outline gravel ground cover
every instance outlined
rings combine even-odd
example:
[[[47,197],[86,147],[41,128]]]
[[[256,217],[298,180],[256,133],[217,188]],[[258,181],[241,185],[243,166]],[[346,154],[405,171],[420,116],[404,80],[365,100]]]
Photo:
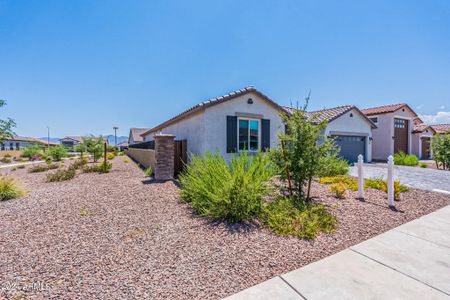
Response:
[[[276,236],[256,223],[233,225],[209,222],[195,215],[188,205],[180,202],[177,185],[173,182],[160,183],[148,179],[134,163],[123,163],[123,157],[115,157],[111,173],[105,174],[79,174],[72,180],[65,182],[45,183],[46,172],[29,174],[25,168],[12,172],[30,190],[27,197],[0,203],[0,298],[55,299],[217,299],[234,293],[332,254],[450,203],[450,196],[414,189],[402,195],[402,200],[396,203],[397,211],[388,209],[385,194],[375,190],[366,191],[367,202],[356,201],[356,193],[351,193],[346,200],[334,199],[324,186],[314,183],[313,194],[318,202],[335,207],[333,211],[339,221],[335,234],[323,234],[311,241]],[[10,172],[2,169],[1,174]],[[10,284],[17,284],[12,290]]]

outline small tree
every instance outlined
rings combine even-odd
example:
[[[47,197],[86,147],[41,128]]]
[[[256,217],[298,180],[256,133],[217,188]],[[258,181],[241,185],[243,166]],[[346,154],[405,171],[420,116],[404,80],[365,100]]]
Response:
[[[450,133],[448,134],[439,134],[435,136],[434,137],[432,143],[433,158],[436,162],[437,168],[450,169]]]
[[[9,139],[13,137],[14,133],[12,130],[12,128],[16,126],[16,124],[13,119],[7,118],[6,120],[0,119],[0,142],[4,142],[7,139]],[[2,107],[6,105],[6,100],[4,100],[0,99],[0,107]]]
[[[54,161],[61,161],[61,159],[67,156],[67,149],[62,145],[56,145],[58,146],[54,146],[49,149],[48,154]]]
[[[305,112],[307,107],[308,101],[305,104],[302,108],[295,109],[291,115],[282,113],[281,116],[286,126],[286,133],[282,132],[278,134],[279,142],[277,149],[272,150],[272,156],[282,172],[282,178],[287,179],[291,196],[293,196],[298,205],[309,199],[312,178],[317,175],[320,167],[320,162],[323,158],[331,153],[334,147],[332,140],[326,138],[322,133],[327,125],[327,121],[318,121],[317,118],[308,118]]]
[[[80,153],[81,158],[83,157],[83,153],[87,152],[87,149],[85,144],[84,143],[80,143],[80,144],[75,145],[74,150],[75,151]]]
[[[95,163],[102,155],[103,153],[103,138],[101,137],[96,138],[95,136],[91,135],[87,137],[83,137],[83,143],[85,146],[86,151],[93,156],[93,159]]]

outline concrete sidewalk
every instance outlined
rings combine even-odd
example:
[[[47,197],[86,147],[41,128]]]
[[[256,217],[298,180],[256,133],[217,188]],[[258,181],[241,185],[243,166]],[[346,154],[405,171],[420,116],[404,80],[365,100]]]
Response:
[[[326,258],[283,275],[271,279],[227,298],[228,300],[247,299],[450,299],[450,205],[444,208],[415,220]]]

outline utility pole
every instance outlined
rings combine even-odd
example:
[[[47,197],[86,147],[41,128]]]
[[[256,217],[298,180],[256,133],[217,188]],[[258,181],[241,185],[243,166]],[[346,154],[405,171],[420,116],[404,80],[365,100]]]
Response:
[[[114,132],[115,143],[115,147],[117,147],[117,129],[120,129],[116,126],[114,126],[113,129],[115,133]]]

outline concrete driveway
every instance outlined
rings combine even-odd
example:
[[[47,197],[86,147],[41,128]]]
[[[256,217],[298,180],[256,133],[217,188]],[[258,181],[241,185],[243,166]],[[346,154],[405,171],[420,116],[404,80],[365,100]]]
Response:
[[[399,166],[395,166],[394,176],[396,180],[398,180],[404,185],[420,189],[441,192],[446,192],[450,193],[450,172],[448,171],[439,170],[415,167]],[[387,178],[387,164],[382,163],[364,164],[364,178]],[[355,166],[350,168],[350,175],[357,176],[357,167]]]

